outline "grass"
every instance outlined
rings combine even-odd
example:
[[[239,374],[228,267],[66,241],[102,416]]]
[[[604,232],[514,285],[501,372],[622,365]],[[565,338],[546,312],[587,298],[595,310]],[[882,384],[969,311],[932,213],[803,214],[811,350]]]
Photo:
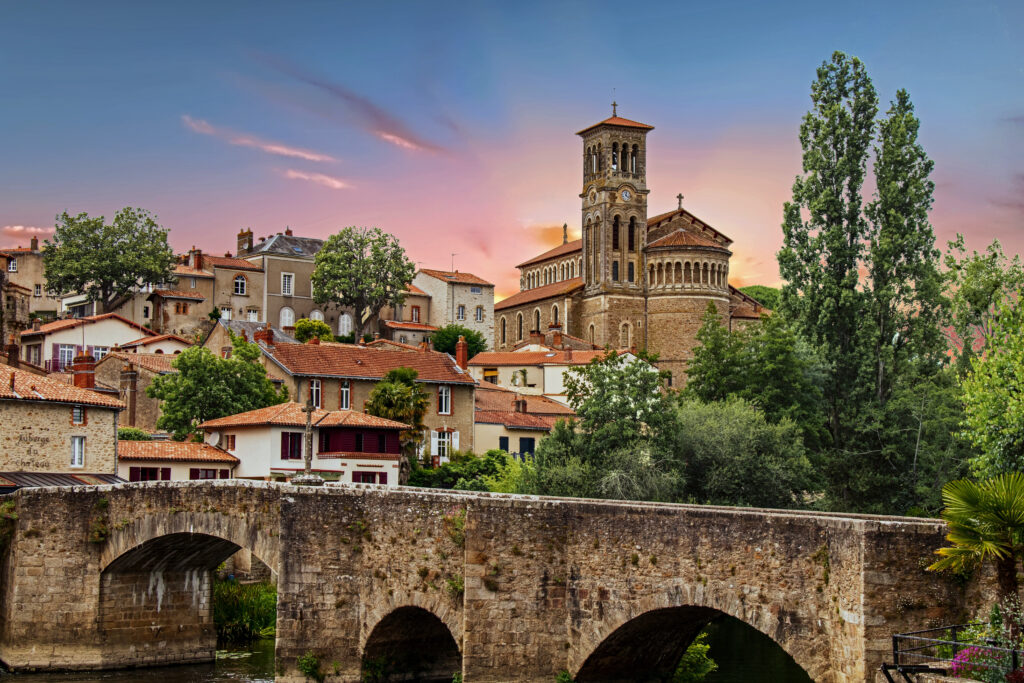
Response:
[[[224,643],[247,643],[263,637],[271,637],[275,635],[277,593],[276,587],[268,583],[241,584],[234,580],[216,580],[213,587],[213,612],[218,641]]]

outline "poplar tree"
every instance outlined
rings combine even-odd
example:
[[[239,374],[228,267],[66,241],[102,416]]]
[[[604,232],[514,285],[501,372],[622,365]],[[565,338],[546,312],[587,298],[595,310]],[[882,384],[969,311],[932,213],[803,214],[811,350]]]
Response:
[[[821,64],[811,90],[812,108],[805,116],[799,132],[803,155],[803,174],[794,180],[792,200],[784,205],[783,246],[778,255],[781,275],[786,282],[782,290],[782,308],[801,333],[819,348],[829,371],[825,388],[829,429],[835,442],[840,443],[849,400],[856,386],[863,358],[858,343],[858,328],[868,304],[858,284],[868,226],[863,213],[862,191],[878,107],[876,92],[860,60],[835,51],[830,62]]]

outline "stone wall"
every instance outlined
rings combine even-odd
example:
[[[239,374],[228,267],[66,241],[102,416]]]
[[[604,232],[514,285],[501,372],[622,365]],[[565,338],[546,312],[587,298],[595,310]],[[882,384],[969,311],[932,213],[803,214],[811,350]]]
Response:
[[[249,549],[278,573],[277,661],[280,681],[302,682],[295,660],[309,651],[319,658],[329,681],[358,681],[363,654],[422,653],[419,669],[449,681],[460,665],[465,681],[546,681],[565,669],[582,682],[665,675],[691,637],[716,614],[731,614],[776,640],[817,682],[867,683],[888,655],[888,635],[952,618],[963,606],[963,590],[924,570],[924,561],[942,541],[943,526],[937,521],[696,506],[574,500],[359,486],[304,488],[269,483],[227,481],[207,483],[148,483],[113,487],[21,490],[13,496],[19,515],[3,576],[0,658],[13,667],[108,667],[211,658],[209,574],[238,548]],[[98,515],[109,530],[96,544],[87,539]]]
[[[709,302],[714,303],[724,324],[727,319],[729,302],[725,296],[671,294],[650,297],[648,303],[648,348],[659,354],[659,367],[673,373],[673,387],[682,387],[686,379],[686,368],[698,343],[696,338]]]
[[[96,406],[85,406],[86,424],[72,425],[72,404],[22,401],[0,401],[0,466],[4,471],[116,473],[116,445],[117,411]],[[84,467],[71,468],[71,436],[86,436]],[[40,425],[47,425],[46,430],[40,429]]]

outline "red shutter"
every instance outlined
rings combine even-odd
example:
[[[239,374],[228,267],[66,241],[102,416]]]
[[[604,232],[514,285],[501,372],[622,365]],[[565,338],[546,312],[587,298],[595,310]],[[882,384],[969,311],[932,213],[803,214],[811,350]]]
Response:
[[[129,467],[129,481],[136,482],[141,480],[141,467]]]
[[[160,479],[168,482],[171,478],[171,468],[167,467],[161,468],[160,475]]]
[[[64,369],[58,366],[59,360],[59,344],[53,342],[51,352],[51,371],[56,372]]]
[[[288,459],[290,454],[289,449],[290,441],[288,432],[281,432],[281,451],[280,455],[281,459]]]
[[[387,474],[386,472],[382,472],[378,474],[378,483],[384,485],[388,484],[387,483]]]
[[[228,469],[220,469],[219,472],[219,478],[222,479],[226,479],[230,478],[230,470]]]
[[[200,477],[200,468],[190,468],[189,473],[190,471],[190,480],[198,480]]]

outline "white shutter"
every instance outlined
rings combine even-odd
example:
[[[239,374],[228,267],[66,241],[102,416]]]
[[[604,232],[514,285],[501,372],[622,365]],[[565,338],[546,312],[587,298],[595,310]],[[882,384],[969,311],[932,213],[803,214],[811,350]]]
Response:
[[[459,431],[455,431],[451,433],[451,444],[452,450],[459,450],[460,446],[459,437]]]
[[[431,446],[430,455],[436,455],[438,452],[438,433],[434,431],[431,431]]]

